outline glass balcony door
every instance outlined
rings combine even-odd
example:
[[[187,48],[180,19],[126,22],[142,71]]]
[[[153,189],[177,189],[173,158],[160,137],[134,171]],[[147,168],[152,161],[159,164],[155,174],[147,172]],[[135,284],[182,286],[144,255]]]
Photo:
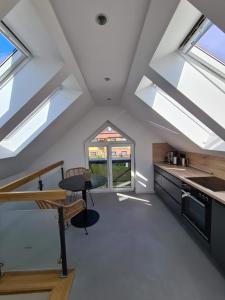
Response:
[[[88,164],[89,168],[93,174],[94,174],[106,177],[107,178],[107,182],[103,187],[103,188],[107,188],[109,187],[108,176],[108,151],[106,146],[89,146],[88,149]]]
[[[110,146],[110,163],[111,171],[110,169],[111,181],[111,187],[116,188],[132,188],[132,157],[131,159],[132,151],[132,146],[130,145],[118,145],[114,146]]]
[[[93,174],[105,176],[107,179],[107,184],[102,188],[115,191],[116,190],[134,190],[134,176],[133,178],[134,170],[134,148],[133,144],[121,143],[122,144],[112,143],[106,144],[99,146],[89,145],[87,149],[88,157],[88,166]]]

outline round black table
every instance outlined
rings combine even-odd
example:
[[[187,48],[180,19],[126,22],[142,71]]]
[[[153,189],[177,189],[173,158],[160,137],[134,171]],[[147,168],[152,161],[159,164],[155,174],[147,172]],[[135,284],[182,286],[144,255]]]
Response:
[[[98,175],[91,175],[90,181],[85,181],[84,176],[80,175],[76,175],[64,179],[59,182],[59,187],[65,190],[76,192],[82,191],[82,197],[84,200],[86,204],[86,210],[71,219],[71,223],[73,226],[81,228],[82,227],[88,227],[93,225],[98,221],[99,217],[99,215],[97,211],[89,209],[87,209],[87,195],[86,191],[89,190],[97,188],[103,186],[107,181],[106,177]]]

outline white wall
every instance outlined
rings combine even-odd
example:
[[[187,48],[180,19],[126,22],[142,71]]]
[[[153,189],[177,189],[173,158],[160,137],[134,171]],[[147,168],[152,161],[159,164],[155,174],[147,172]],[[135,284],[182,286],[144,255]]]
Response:
[[[162,142],[162,140],[140,122],[136,120],[125,110],[121,107],[115,106],[97,106],[84,116],[80,122],[69,130],[58,142],[51,146],[47,152],[38,159],[35,162],[29,169],[30,170],[38,169],[59,160],[65,160],[65,169],[74,166],[80,166],[85,165],[85,160],[84,143],[87,138],[92,135],[95,130],[108,120],[114,124],[126,134],[135,141],[136,170],[143,176],[147,178],[147,183],[139,177],[136,178],[135,183],[136,193],[153,191],[153,175],[152,152],[152,143],[157,142]],[[140,182],[146,184],[145,188]]]

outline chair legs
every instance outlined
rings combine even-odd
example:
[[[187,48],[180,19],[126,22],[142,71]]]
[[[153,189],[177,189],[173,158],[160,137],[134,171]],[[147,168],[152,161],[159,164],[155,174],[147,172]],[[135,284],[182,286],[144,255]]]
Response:
[[[82,213],[83,217],[83,224],[85,232],[85,235],[88,235],[88,232],[86,226],[86,221],[87,213],[85,209]]]
[[[71,223],[67,221],[65,224],[65,230],[67,230],[71,225]]]
[[[88,191],[88,193],[90,197],[93,207],[94,207],[94,203],[92,195],[90,191]]]
[[[87,231],[86,227],[84,227],[85,233],[85,235],[88,235],[88,231]]]

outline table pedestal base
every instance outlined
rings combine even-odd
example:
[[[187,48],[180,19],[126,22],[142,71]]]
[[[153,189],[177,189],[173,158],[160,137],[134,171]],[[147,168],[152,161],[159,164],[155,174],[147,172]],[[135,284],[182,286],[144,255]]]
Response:
[[[71,224],[76,227],[80,228],[84,228],[84,221],[87,228],[93,225],[98,221],[100,217],[98,212],[94,210],[88,209],[85,211],[80,213],[76,216],[71,219]]]

